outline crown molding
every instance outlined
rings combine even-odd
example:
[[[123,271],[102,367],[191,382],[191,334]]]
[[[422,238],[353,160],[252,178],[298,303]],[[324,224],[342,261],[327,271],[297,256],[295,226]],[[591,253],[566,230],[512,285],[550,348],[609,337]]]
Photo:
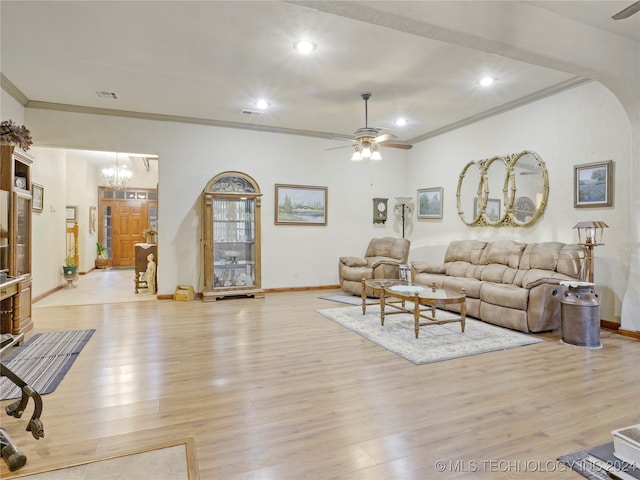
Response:
[[[574,77],[570,79],[513,101],[504,104],[476,115],[471,116],[456,122],[426,133],[422,135],[406,141],[404,143],[412,144],[432,138],[448,132],[505,112],[562,92],[575,87],[592,82],[593,80],[583,77]]]
[[[4,74],[0,73],[0,87],[5,91],[21,105],[25,107],[29,100],[27,96],[7,78]]]
[[[118,117],[131,118],[146,120],[192,124],[266,132],[286,134],[334,140],[338,138],[347,138],[343,135],[333,133],[312,131],[259,125],[183,116],[130,111],[73,105],[30,100],[2,74],[2,88],[26,108]],[[502,113],[562,92],[575,87],[591,82],[593,80],[583,77],[573,77],[573,78],[492,109],[439,128],[403,142],[409,144],[414,144]]]
[[[59,111],[84,114],[131,118],[154,121],[169,122],[192,124],[258,131],[273,133],[278,133],[311,137],[329,139],[335,139],[336,134],[323,132],[318,132],[296,129],[284,128],[261,125],[247,124],[239,122],[233,122],[184,116],[139,112],[64,104],[30,100],[26,103],[25,108],[34,109]]]

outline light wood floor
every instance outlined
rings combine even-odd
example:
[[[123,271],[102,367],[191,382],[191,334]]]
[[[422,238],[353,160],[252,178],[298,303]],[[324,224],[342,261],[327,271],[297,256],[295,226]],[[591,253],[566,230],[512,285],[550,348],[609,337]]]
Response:
[[[611,440],[610,430],[640,422],[640,341],[614,334],[603,339],[604,349],[590,350],[560,344],[558,332],[543,335],[544,343],[417,367],[313,312],[340,305],[317,298],[330,290],[267,294],[265,299],[227,299],[213,303],[160,301],[34,308],[36,332],[91,328],[97,331],[56,391],[43,397],[45,437],[37,442],[25,429],[33,404],[20,420],[1,414],[1,422],[29,458],[20,475],[52,466],[73,463],[190,437],[195,439],[201,479],[345,479],[519,478],[574,479],[581,477],[554,462],[557,457]],[[11,478],[5,464],[0,461],[0,478]]]

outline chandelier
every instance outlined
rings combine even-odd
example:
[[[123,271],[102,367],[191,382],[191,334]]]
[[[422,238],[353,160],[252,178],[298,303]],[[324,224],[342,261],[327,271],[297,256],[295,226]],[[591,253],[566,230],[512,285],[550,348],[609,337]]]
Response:
[[[111,188],[115,190],[120,190],[126,187],[133,174],[127,166],[119,164],[119,157],[117,153],[116,157],[116,161],[114,165],[108,168],[103,168],[102,173],[103,177]]]

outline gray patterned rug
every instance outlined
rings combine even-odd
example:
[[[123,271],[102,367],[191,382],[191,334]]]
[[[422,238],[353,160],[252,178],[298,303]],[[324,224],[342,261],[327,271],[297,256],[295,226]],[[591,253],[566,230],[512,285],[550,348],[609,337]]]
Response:
[[[36,334],[10,354],[2,363],[40,394],[52,393],[75,361],[81,351],[96,330],[90,329]],[[20,388],[5,377],[0,377],[0,400],[20,398],[22,393]]]
[[[366,315],[362,315],[362,306],[334,308],[317,310],[319,314],[362,336],[366,339],[398,355],[415,364],[425,364],[543,342],[543,340],[531,334],[526,334],[498,327],[475,319],[467,318],[464,334],[459,323],[453,323],[420,327],[419,339],[415,339],[413,315],[407,314],[396,314],[385,317],[385,326],[381,327],[379,304],[367,308]],[[442,319],[456,317],[453,313],[438,310],[437,318]]]
[[[345,294],[334,294],[318,297],[321,299],[353,305],[362,305],[362,300],[360,296],[351,295]],[[374,304],[379,303],[379,300],[374,298],[367,298],[366,303],[369,304]]]

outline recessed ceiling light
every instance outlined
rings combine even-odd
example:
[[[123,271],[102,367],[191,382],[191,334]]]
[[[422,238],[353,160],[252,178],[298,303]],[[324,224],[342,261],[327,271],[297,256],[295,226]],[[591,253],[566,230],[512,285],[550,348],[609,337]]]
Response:
[[[407,120],[404,118],[401,117],[397,119],[395,123],[396,123],[397,126],[405,126],[407,124]]]
[[[264,110],[268,108],[269,104],[266,100],[262,99],[261,99],[256,102],[256,107],[262,110]]]
[[[487,77],[482,78],[479,83],[483,86],[489,86],[493,84],[495,80],[494,78],[490,77],[487,76]]]
[[[303,54],[308,54],[315,50],[317,46],[315,43],[307,40],[300,40],[296,42],[295,41],[294,46],[295,50]]]

